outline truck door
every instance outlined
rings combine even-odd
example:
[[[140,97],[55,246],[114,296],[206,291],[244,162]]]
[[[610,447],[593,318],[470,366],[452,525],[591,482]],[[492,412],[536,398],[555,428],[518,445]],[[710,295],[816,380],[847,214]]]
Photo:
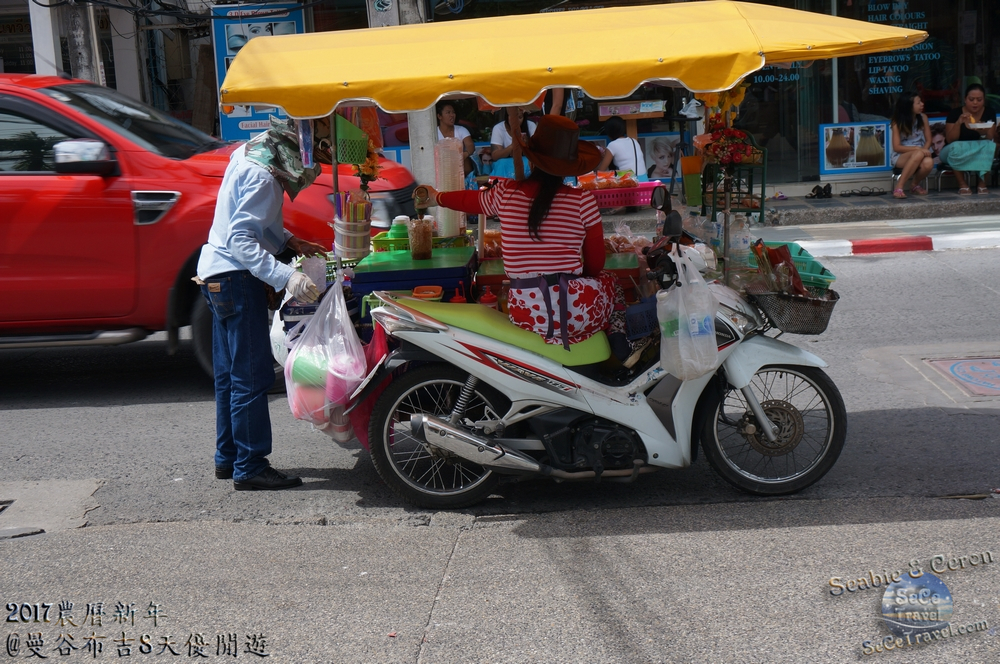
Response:
[[[80,320],[122,317],[136,307],[137,252],[133,208],[127,178],[120,172],[107,177],[87,174],[56,174],[53,161],[53,144],[71,138],[99,138],[48,108],[23,97],[0,95],[0,322],[60,320]]]

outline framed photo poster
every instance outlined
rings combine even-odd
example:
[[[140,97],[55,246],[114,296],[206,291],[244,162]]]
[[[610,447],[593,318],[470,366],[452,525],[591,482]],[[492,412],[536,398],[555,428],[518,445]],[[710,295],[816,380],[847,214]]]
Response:
[[[885,121],[869,121],[865,122],[820,125],[820,175],[827,175],[864,172],[875,172],[892,170],[889,164],[889,123]]]

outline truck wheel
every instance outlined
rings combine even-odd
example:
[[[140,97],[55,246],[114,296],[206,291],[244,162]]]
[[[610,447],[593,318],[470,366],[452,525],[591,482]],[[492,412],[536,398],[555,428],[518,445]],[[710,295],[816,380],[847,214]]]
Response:
[[[191,317],[192,339],[196,357],[201,367],[210,377],[214,377],[214,371],[212,354],[213,316],[206,301],[199,293],[192,308]]]

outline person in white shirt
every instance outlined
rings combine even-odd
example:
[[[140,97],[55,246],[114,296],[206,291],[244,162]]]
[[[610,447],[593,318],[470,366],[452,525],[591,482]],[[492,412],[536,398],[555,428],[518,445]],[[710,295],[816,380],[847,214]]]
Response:
[[[604,129],[609,141],[597,170],[609,170],[613,163],[615,170],[630,170],[641,180],[645,181],[645,161],[642,149],[637,140],[626,135],[626,123],[620,116],[613,116],[604,124]]]
[[[497,123],[493,128],[491,136],[492,157],[495,162],[500,159],[510,157],[512,153],[512,138],[508,124],[510,119],[506,117],[503,122]],[[518,118],[520,125],[520,129],[525,143],[529,137],[534,135],[536,126],[534,122],[526,121],[524,117],[524,111],[519,109],[518,112]]]
[[[456,124],[457,115],[454,105],[446,100],[437,104],[436,112],[438,121],[437,140],[441,140],[445,138],[456,138],[461,140],[463,145],[463,158],[464,174],[468,175],[473,169],[471,157],[474,153],[475,145],[470,133],[465,127]]]

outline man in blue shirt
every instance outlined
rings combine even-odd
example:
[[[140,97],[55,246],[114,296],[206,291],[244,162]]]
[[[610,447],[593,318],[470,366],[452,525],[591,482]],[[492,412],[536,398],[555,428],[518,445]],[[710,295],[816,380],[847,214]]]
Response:
[[[301,486],[302,479],[288,476],[271,467],[267,458],[273,448],[267,394],[275,381],[268,329],[267,285],[277,291],[285,288],[299,302],[313,302],[319,295],[315,284],[304,274],[277,260],[274,256],[289,248],[301,255],[325,254],[324,246],[296,238],[283,227],[282,208],[284,192],[292,199],[321,173],[319,163],[304,168],[300,154],[298,136],[294,121],[271,118],[271,128],[234,151],[220,188],[212,227],[196,268],[203,293],[213,313],[213,357],[217,411],[216,478],[234,480],[235,490],[272,490]],[[316,135],[325,137],[329,132],[328,121],[318,121]],[[330,164],[328,155],[315,154],[315,160]]]

